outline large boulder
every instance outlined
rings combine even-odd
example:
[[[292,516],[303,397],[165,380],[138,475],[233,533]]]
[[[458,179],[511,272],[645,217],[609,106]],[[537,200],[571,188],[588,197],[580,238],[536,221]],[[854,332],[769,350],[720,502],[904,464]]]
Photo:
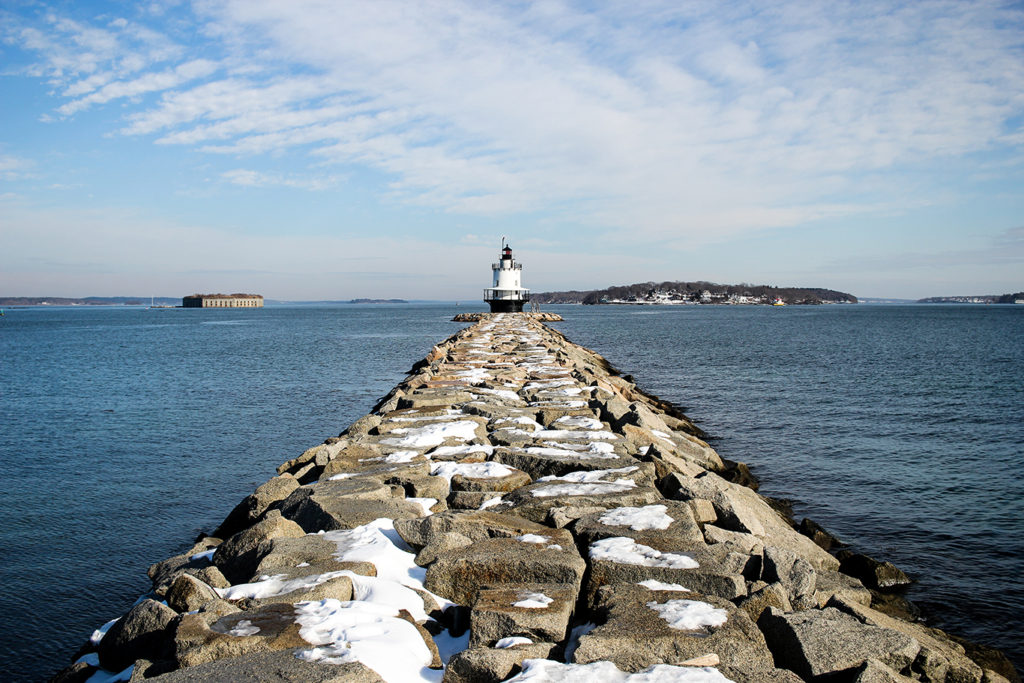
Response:
[[[579,638],[579,644],[572,656],[572,661],[578,663],[609,661],[624,671],[637,672],[655,664],[679,665],[715,653],[721,663],[747,673],[751,679],[775,668],[763,637],[744,611],[726,600],[697,593],[655,589],[629,584],[618,584],[602,588],[596,600],[595,611],[600,625]]]
[[[99,661],[103,668],[113,671],[121,671],[138,659],[156,660],[165,658],[169,655],[167,634],[170,626],[177,615],[173,610],[163,604],[150,599],[143,599],[110,627],[98,645]]]
[[[179,666],[188,667],[223,659],[237,657],[246,654],[304,647],[308,647],[308,643],[299,634],[300,627],[296,620],[295,607],[291,604],[279,603],[247,611],[241,611],[222,617],[211,625],[198,614],[183,614],[176,622],[174,637],[174,655]]]
[[[467,605],[472,604],[479,589],[484,586],[505,583],[517,583],[570,584],[578,591],[587,565],[572,545],[566,547],[559,544],[541,544],[510,538],[493,538],[452,550],[439,557],[427,568],[425,586],[429,590],[460,604]]]
[[[213,562],[232,583],[245,582],[252,576],[258,560],[258,548],[265,541],[276,538],[289,537],[295,538],[305,536],[305,531],[293,521],[284,518],[278,510],[272,510],[258,523],[237,533],[219,546],[213,556]]]
[[[892,617],[868,606],[836,595],[829,601],[829,606],[834,607],[868,625],[894,630],[914,639],[920,644],[921,649],[913,665],[914,672],[918,672],[922,681],[948,681],[952,683],[979,683],[983,677],[983,669],[967,656],[962,645],[954,641],[941,631]]]
[[[603,538],[594,542],[588,548],[590,567],[584,589],[584,599],[588,604],[592,603],[602,586],[624,583],[635,584],[644,581],[654,581],[681,585],[690,590],[731,600],[747,595],[746,581],[741,572],[748,558],[736,555],[733,565],[722,561],[734,558],[715,557],[709,549],[697,547],[686,551],[666,550],[635,542],[630,536]],[[652,544],[658,541],[653,538],[647,538]]]
[[[456,532],[474,542],[494,538],[513,538],[527,534],[547,534],[554,532],[550,528],[541,524],[510,514],[500,514],[488,511],[458,511],[451,510],[428,516],[414,519],[396,520],[394,526],[401,538],[413,547],[421,548],[428,545],[439,535]],[[559,535],[551,538],[557,543],[571,537],[565,532],[555,532]]]
[[[869,659],[876,659],[895,671],[907,670],[917,657],[920,647],[918,641],[896,630],[867,625],[834,608],[815,609],[789,614],[770,608],[761,615],[758,623],[778,666],[788,668],[809,681],[823,681],[841,672],[851,672],[860,667]]]
[[[672,496],[679,500],[703,499],[710,500],[714,507],[717,518],[716,524],[729,530],[752,534],[762,539],[766,546],[771,545],[794,553],[808,562],[817,571],[836,571],[839,567],[839,561],[806,537],[796,531],[757,493],[746,487],[732,483],[711,472],[707,472],[695,477],[675,477],[677,487]]]
[[[287,518],[293,520],[305,531],[311,533],[334,530],[355,528],[379,518],[406,519],[422,516],[423,510],[419,504],[396,496],[390,485],[362,477],[322,482],[295,490],[282,504],[281,513]],[[399,487],[400,497],[405,492]]]
[[[166,595],[167,605],[177,612],[186,612],[196,610],[206,603],[219,598],[214,588],[195,577],[188,574],[180,574],[172,584]]]
[[[569,584],[501,584],[480,588],[471,611],[471,647],[492,646],[499,640],[510,637],[527,638],[534,642],[560,642],[566,637],[568,625],[576,603],[577,587]]]
[[[836,555],[841,562],[839,570],[864,582],[868,587],[883,590],[891,590],[904,587],[912,583],[911,579],[902,571],[890,562],[876,560],[872,557],[847,550],[842,550]]]
[[[299,482],[291,474],[283,474],[269,480],[240,502],[231,512],[212,535],[218,538],[226,539],[257,521],[271,506],[283,500],[300,486]]]
[[[507,647],[497,648],[483,647],[471,648],[455,654],[448,662],[443,679],[443,683],[496,683],[520,672],[523,661],[529,659],[544,659],[548,657],[555,646],[551,643],[523,643]]]

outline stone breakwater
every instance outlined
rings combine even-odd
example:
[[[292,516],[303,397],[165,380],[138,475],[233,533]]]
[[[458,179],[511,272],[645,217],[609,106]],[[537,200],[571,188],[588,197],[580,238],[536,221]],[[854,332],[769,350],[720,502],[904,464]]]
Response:
[[[825,681],[872,683],[907,681],[996,683],[1016,678],[1012,670],[995,671],[974,661],[963,646],[942,632],[892,616],[880,591],[907,580],[896,568],[850,552],[833,555],[824,548],[835,540],[810,522],[798,529],[752,488],[747,468],[721,459],[687,418],[616,373],[602,357],[570,342],[529,315],[489,315],[435,347],[381,403],[341,434],[283,464],[273,477],[235,507],[219,527],[185,552],[150,567],[153,590],[120,618],[97,630],[76,661],[53,680],[266,681],[427,681],[455,683],[494,681],[647,681],[770,683]]]

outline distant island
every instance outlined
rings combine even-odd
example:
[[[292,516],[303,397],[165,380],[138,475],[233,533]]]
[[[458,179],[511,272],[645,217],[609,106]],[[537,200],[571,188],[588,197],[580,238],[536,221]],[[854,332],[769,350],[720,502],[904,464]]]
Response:
[[[349,300],[348,303],[353,304],[407,304],[408,301],[401,299],[379,299],[360,298]]]
[[[60,306],[141,306],[156,305],[167,306],[172,305],[176,306],[181,304],[181,298],[157,297],[88,297],[80,298],[58,297],[0,297],[0,306],[12,307],[21,306],[43,306],[47,305]]]
[[[952,296],[946,297],[931,297],[918,300],[917,303],[966,303],[989,304],[1024,304],[1024,291],[1010,294],[994,295]]]
[[[858,299],[851,294],[822,288],[777,287],[751,284],[725,285],[702,281],[692,282],[650,282],[611,287],[599,290],[552,292],[536,293],[531,295],[531,301],[542,304],[730,304],[745,305],[768,304],[809,305],[832,303],[858,303]]]

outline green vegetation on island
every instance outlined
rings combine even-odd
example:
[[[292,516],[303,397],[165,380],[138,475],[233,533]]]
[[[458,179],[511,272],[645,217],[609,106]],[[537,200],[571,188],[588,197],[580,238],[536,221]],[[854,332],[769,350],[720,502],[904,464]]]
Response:
[[[770,304],[805,305],[829,303],[857,303],[858,299],[851,294],[822,288],[777,287],[751,284],[725,285],[702,281],[690,282],[650,282],[619,286],[598,290],[551,292],[536,293],[531,295],[531,301],[544,304],[568,303],[579,304]]]

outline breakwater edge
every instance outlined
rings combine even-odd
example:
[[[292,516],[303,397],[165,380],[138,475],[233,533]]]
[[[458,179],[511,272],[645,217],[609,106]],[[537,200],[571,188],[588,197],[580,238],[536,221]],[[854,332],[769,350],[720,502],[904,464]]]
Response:
[[[319,675],[414,680],[412,672],[429,680],[502,680],[526,659],[550,660],[529,665],[526,672],[557,680],[563,660],[601,670],[639,671],[663,661],[689,669],[659,669],[660,676],[704,676],[703,680],[801,680],[842,672],[853,681],[903,672],[921,680],[995,680],[943,635],[871,610],[869,588],[838,570],[841,562],[795,531],[753,490],[728,480],[742,478],[699,439],[699,432],[670,406],[643,394],[599,357],[518,314],[486,320],[438,346],[383,403],[341,435],[282,466],[281,473],[241,504],[211,537],[185,554],[154,566],[155,601],[143,601],[104,634],[77,667],[85,674],[95,661],[114,671],[139,660],[130,676],[140,678],[181,666],[164,680],[236,680],[255,667],[292,667],[304,679]],[[349,638],[350,648],[331,636],[364,623],[385,624],[390,642],[407,644],[411,659],[403,663],[371,663],[374,643]],[[870,566],[874,582],[886,583],[889,568]],[[835,640],[848,646],[837,660]]]

